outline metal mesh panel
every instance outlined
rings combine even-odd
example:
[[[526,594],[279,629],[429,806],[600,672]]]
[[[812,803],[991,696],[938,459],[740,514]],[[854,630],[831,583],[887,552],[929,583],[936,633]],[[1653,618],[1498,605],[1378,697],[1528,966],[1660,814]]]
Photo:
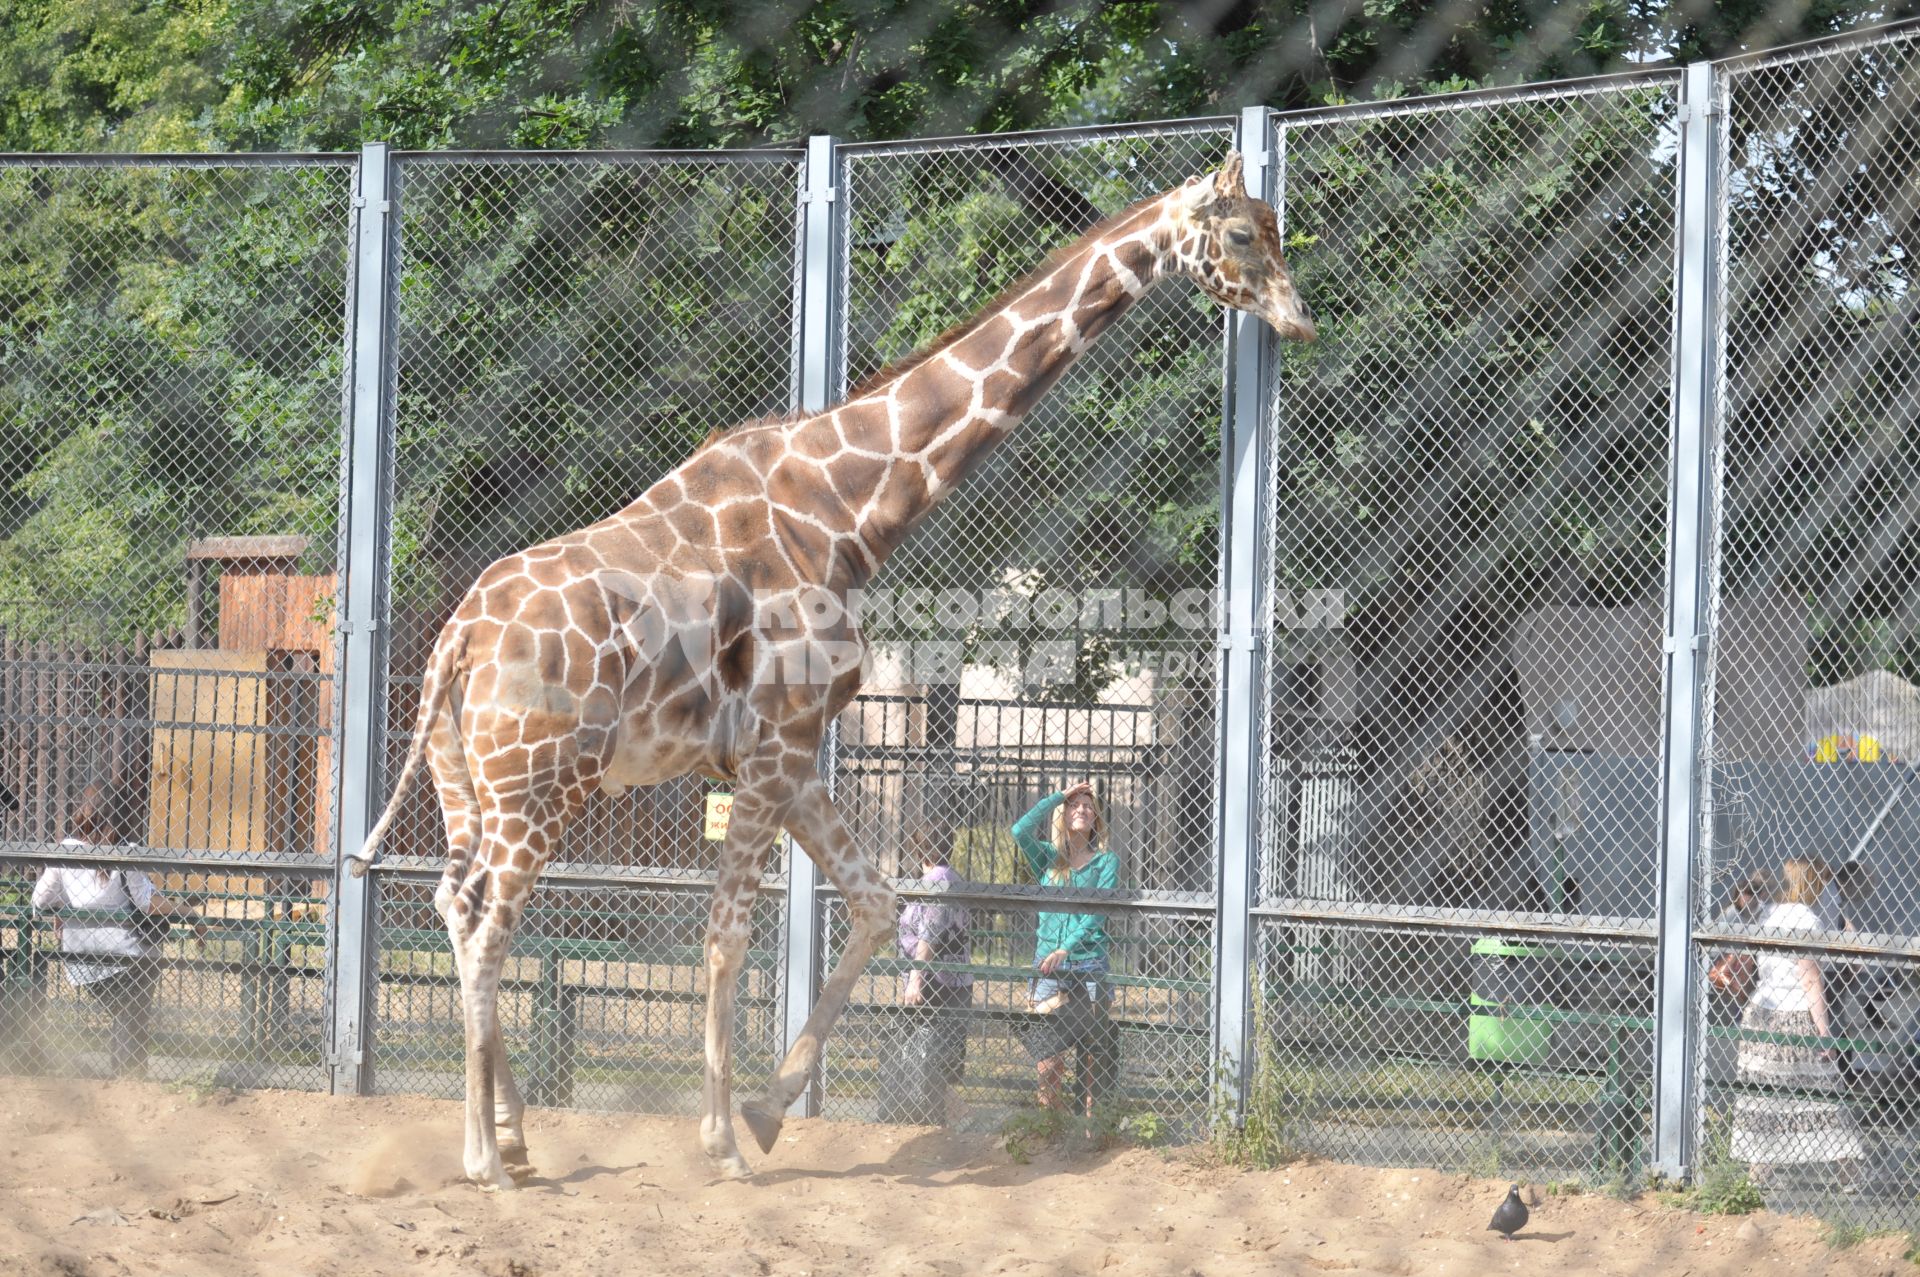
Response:
[[[706,986],[703,940],[710,901],[705,888],[691,884],[578,883],[536,887],[503,968],[498,1007],[504,1042],[522,1093],[529,1104],[659,1112],[697,1112],[701,1092]],[[377,1089],[458,1097],[465,1094],[463,1022],[459,981],[445,928],[432,905],[434,881],[382,877],[376,934],[379,980],[376,1020]],[[767,891],[755,905],[751,946],[738,985],[734,1045],[735,1080],[742,1088],[770,1075],[782,1052],[780,998],[783,981],[780,942],[784,897]]]
[[[1855,929],[1920,935],[1920,895],[1910,871],[1920,816],[1905,789],[1920,750],[1920,643],[1915,639],[1920,464],[1912,429],[1920,383],[1910,273],[1920,201],[1909,180],[1920,149],[1912,108],[1920,89],[1920,41],[1911,36],[1851,52],[1737,69],[1727,79],[1724,346],[1711,755],[1714,806],[1723,816],[1711,865],[1715,889],[1701,908],[1717,912],[1731,884],[1792,854],[1863,861],[1875,883]]]
[[[351,159],[294,157],[6,160],[0,163],[0,229],[9,247],[0,282],[0,708],[0,829],[16,857],[0,887],[6,925],[4,1048],[20,1065],[81,1073],[116,1071],[306,1088],[318,1084],[333,756],[332,629]],[[141,947],[122,915],[130,881],[208,916],[211,929],[196,941],[184,929]],[[105,868],[54,869],[45,861],[68,836],[149,859]],[[246,876],[207,875],[218,862],[254,864]],[[31,892],[44,881],[50,910],[34,911]],[[90,962],[74,948],[122,949]],[[271,861],[305,867],[284,877]]]
[[[857,836],[888,862],[911,833],[952,830],[962,870],[981,881],[1000,880],[985,848],[1036,796],[1087,777],[1101,785],[1132,887],[1204,895],[1212,890],[1214,615],[1223,329],[1218,308],[1177,282],[1154,291],[1081,360],[997,450],[914,533],[873,582],[888,608],[864,626],[880,651],[864,700],[840,720],[837,796]],[[1224,123],[1202,122],[1171,128],[936,146],[847,148],[844,162],[848,225],[847,366],[855,383],[962,321],[1102,218],[1218,165],[1232,139]]]
[[[1756,998],[1699,980],[1705,1011],[1698,1058],[1701,1079],[1696,1179],[1752,1184],[1770,1209],[1811,1213],[1873,1229],[1914,1226],[1920,1219],[1912,1192],[1912,1169],[1920,1153],[1915,1141],[1916,1046],[1920,1044],[1920,991],[1910,964],[1830,951],[1753,948],[1711,942],[1697,947],[1697,979],[1722,961],[1750,963],[1748,980],[1762,989]],[[1807,1011],[1761,1009],[1801,984],[1809,965],[1818,970],[1825,1033]]]
[[[1675,105],[1670,79],[1547,93],[1479,96],[1397,108],[1281,118],[1284,228],[1322,328],[1319,346],[1283,352],[1273,454],[1269,756],[1261,896],[1347,906],[1355,913],[1652,918],[1670,389]]]
[[[1920,752],[1920,644],[1916,639],[1920,462],[1913,426],[1920,385],[1912,272],[1920,198],[1910,178],[1919,155],[1920,37],[1907,33],[1731,66],[1724,77],[1721,373],[1707,771],[1710,815],[1695,905],[1707,937],[1794,935],[1810,949],[1757,952],[1760,993],[1744,1003],[1711,993],[1702,1052],[1703,1156],[1766,1182],[1767,1202],[1870,1224],[1914,1224],[1911,1057],[1920,1020],[1913,998],[1912,936],[1920,935],[1920,805],[1911,782]],[[1711,938],[1698,952],[1702,970],[1739,951]]]
[[[974,898],[964,1006],[902,1006],[910,958],[883,952],[861,982],[847,1021],[830,1043],[824,1083],[826,1113],[893,1120],[991,1122],[1036,1092],[1035,1062],[1017,1037],[1038,1018],[1027,1007],[1034,962],[1034,906],[1003,898],[1036,890],[1008,827],[1037,800],[1082,779],[1094,781],[1128,897],[1197,902],[1192,915],[1145,911],[1125,900],[1103,900],[1116,1000],[1083,1062],[1091,1082],[1115,1104],[1197,1124],[1207,1102],[1216,758],[1216,609],[1223,323],[1218,308],[1179,282],[1154,291],[1081,360],[999,448],[921,525],[873,583],[885,609],[864,623],[879,652],[864,695],[837,723],[835,796],[856,836],[914,898],[923,839],[939,845]],[[963,321],[1104,217],[1218,166],[1232,140],[1224,121],[1179,126],[951,144],[846,148],[843,185],[847,207],[846,340],[848,379],[857,382]],[[955,1069],[934,1103],[902,1060],[932,1044]],[[836,955],[844,938],[842,910],[828,895],[826,950]]]
[[[905,881],[903,897],[954,912],[965,938],[964,949],[925,964],[883,953],[868,964],[829,1045],[822,1083],[824,1116],[999,1130],[1011,1110],[1035,1105],[1039,1083],[1037,1058],[1058,1058],[1063,1069],[1058,1103],[1086,1111],[1087,1103],[1104,1123],[1150,1113],[1185,1138],[1202,1132],[1211,1102],[1211,1014],[1213,919],[1204,912],[1087,902],[1076,908],[1103,913],[1109,938],[1106,973],[1097,979],[1107,1001],[1096,1011],[1091,997],[1044,1015],[1034,1011],[1036,911],[963,885],[933,894]],[[829,965],[845,946],[847,914],[837,898],[823,898],[825,951]],[[921,1000],[911,1006],[904,997],[914,968],[924,970]]]
[[[183,852],[309,857],[326,848],[333,642],[328,619],[334,572],[349,164],[289,161],[276,163],[161,162],[63,166],[26,162],[0,164],[0,222],[12,247],[0,320],[0,468],[0,625],[4,784],[21,806],[9,833],[40,844],[64,836],[70,809],[90,782],[111,787],[120,839]]]
[[[1450,934],[1387,926],[1335,925],[1271,918],[1262,920],[1257,1024],[1259,1060],[1250,1107],[1292,1148],[1346,1161],[1390,1165],[1425,1165],[1490,1177],[1637,1184],[1648,1155],[1654,949],[1651,944],[1566,936]]]
[[[403,156],[400,236],[389,777],[409,747],[422,670],[440,626],[482,569],[496,559],[610,515],[638,496],[713,430],[793,406],[795,223],[799,168],[794,153],[752,155],[621,157]],[[705,782],[687,779],[594,802],[566,835],[555,861],[695,874],[710,871],[718,845],[701,837]],[[444,846],[431,786],[420,786],[388,839],[387,858],[439,860]]]

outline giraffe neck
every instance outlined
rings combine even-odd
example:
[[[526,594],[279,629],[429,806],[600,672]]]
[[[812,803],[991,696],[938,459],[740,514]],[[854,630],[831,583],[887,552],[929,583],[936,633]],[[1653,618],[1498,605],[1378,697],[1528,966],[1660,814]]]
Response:
[[[870,576],[922,518],[963,481],[1094,342],[1162,277],[1171,241],[1164,210],[1157,201],[1138,206],[1095,228],[934,348],[934,353],[913,359],[898,376],[884,372],[837,410],[811,422],[804,428],[835,432],[850,453],[874,459],[853,469],[855,483],[834,486],[851,510]]]

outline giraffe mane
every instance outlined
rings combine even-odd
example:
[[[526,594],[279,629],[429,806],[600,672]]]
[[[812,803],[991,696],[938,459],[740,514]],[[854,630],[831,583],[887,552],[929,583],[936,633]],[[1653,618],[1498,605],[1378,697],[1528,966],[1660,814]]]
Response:
[[[853,387],[846,396],[847,402],[872,393],[941,354],[961,339],[985,316],[998,313],[1077,253],[1085,242],[1096,234],[1116,227],[1162,199],[1163,195],[1153,195],[1138,201],[1088,227],[1072,240],[1054,249],[1043,262],[1004,288],[990,301],[965,318],[953,324],[931,342],[869,374]]]
[[[777,428],[795,424],[815,415],[801,410],[771,413],[741,421],[730,425],[714,427],[688,454],[689,460],[724,439],[728,439],[757,428],[770,427]]]

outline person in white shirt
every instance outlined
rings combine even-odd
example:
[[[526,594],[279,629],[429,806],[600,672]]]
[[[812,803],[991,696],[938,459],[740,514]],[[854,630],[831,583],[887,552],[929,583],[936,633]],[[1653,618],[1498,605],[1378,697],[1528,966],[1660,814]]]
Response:
[[[150,1048],[150,1012],[159,970],[152,960],[158,946],[144,935],[137,914],[162,917],[186,915],[187,904],[162,896],[146,874],[136,869],[111,869],[86,866],[48,866],[37,881],[31,900],[36,910],[124,915],[126,921],[96,917],[56,920],[67,980],[107,1007],[110,1020],[110,1064],[116,1075],[143,1074]],[[111,814],[111,796],[104,786],[89,785],[72,814],[63,847],[110,846],[119,840]]]
[[[1750,1178],[1765,1185],[1782,1165],[1833,1164],[1847,1189],[1854,1187],[1865,1153],[1859,1131],[1843,1102],[1821,1098],[1821,1093],[1839,1094],[1844,1086],[1834,1050],[1807,1040],[1834,1036],[1821,966],[1813,959],[1789,952],[1763,952],[1758,956],[1755,982],[1741,1018],[1741,1028],[1751,1035],[1778,1035],[1789,1040],[1743,1036],[1738,1049],[1738,1080],[1743,1089],[1736,1102],[1731,1145],[1732,1158],[1751,1164]],[[1779,898],[1759,924],[1768,930],[1816,933],[1825,930],[1815,908],[1832,872],[1817,860],[1793,859],[1784,863]]]

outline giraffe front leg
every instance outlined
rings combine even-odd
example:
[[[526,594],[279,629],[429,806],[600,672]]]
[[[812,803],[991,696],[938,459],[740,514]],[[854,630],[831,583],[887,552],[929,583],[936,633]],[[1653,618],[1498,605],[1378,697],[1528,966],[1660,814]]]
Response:
[[[494,1121],[500,1158],[507,1173],[517,1179],[531,1174],[532,1168],[523,1127],[525,1103],[515,1081],[505,1049],[501,1027],[496,1014],[491,1041]]]
[[[731,1089],[732,1043],[738,977],[743,964],[750,934],[751,913],[758,886],[761,857],[779,831],[779,821],[767,799],[737,792],[712,901],[705,945],[708,985],[701,1138],[704,1151],[724,1176],[737,1179],[751,1176],[751,1168],[739,1152],[732,1125]]]
[[[742,1106],[742,1116],[763,1151],[770,1151],[784,1121],[785,1110],[803,1093],[819,1060],[826,1040],[873,951],[894,928],[897,910],[896,892],[858,852],[851,837],[821,782],[815,777],[799,791],[788,818],[788,829],[847,902],[852,924],[848,943],[823,986],[809,1016],[763,1098]]]

